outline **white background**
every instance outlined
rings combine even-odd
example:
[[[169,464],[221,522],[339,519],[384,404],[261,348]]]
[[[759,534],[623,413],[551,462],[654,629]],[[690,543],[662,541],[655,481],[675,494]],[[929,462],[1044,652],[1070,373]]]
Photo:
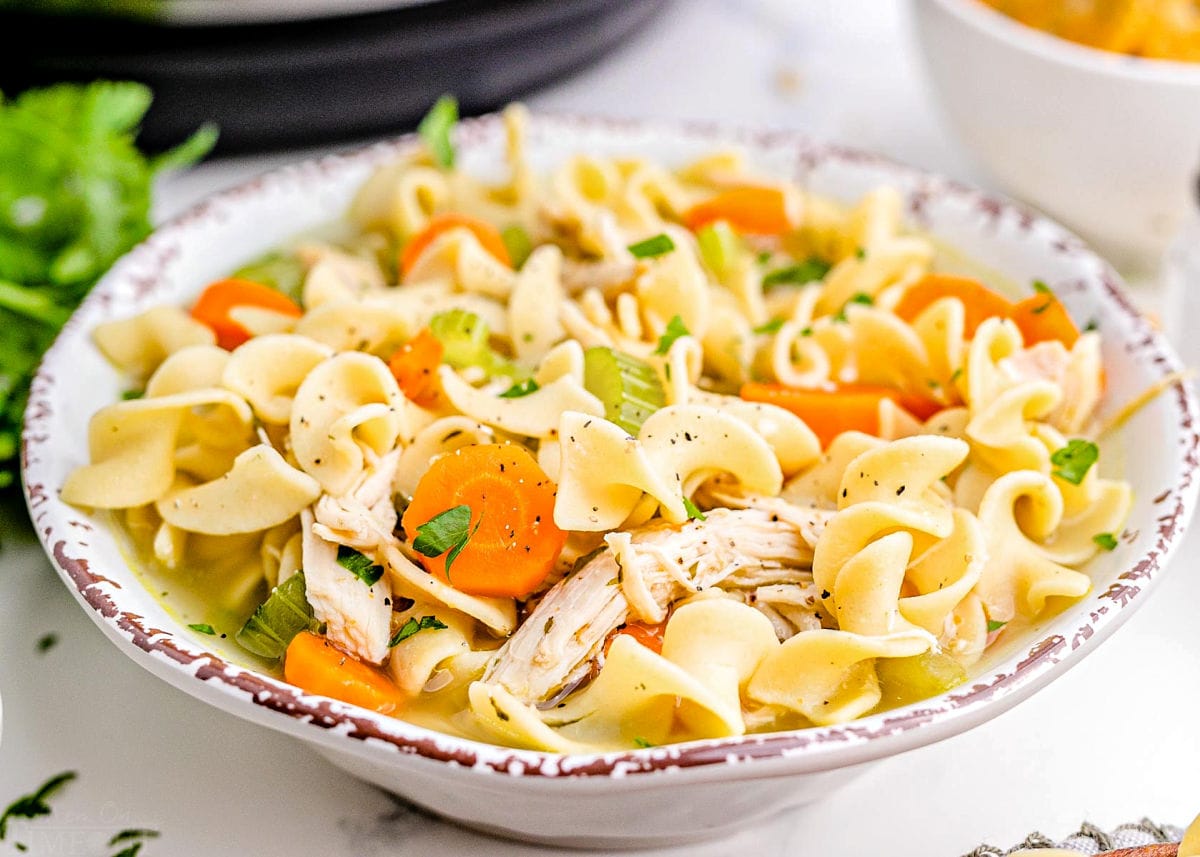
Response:
[[[498,857],[550,852],[485,838],[425,817],[323,762],[294,741],[204,706],[146,674],[105,641],[50,568],[36,543],[18,536],[9,516],[0,561],[0,689],[5,707],[0,757],[0,807],[62,770],[79,771],[48,819],[13,823],[0,854],[16,853],[13,842],[29,844],[31,854],[104,855],[107,838],[124,827],[150,827],[163,835],[146,846],[143,857],[158,855],[445,855],[475,853]],[[868,855],[956,857],[984,841],[1007,847],[1035,828],[1059,838],[1087,819],[1105,828],[1143,817],[1185,825],[1200,808],[1200,667],[1200,536],[1192,536],[1155,594],[1118,634],[1079,667],[1008,714],[965,735],[880,763],[826,800],[724,841],[654,854]],[[896,0],[680,1],[632,41],[593,69],[528,99],[534,108],[635,116],[662,116],[801,128],[977,183],[987,183],[942,128],[909,29],[906,8]],[[203,195],[301,154],[216,162],[163,182],[158,214],[171,215]],[[46,654],[36,654],[36,640],[51,631],[60,641]]]

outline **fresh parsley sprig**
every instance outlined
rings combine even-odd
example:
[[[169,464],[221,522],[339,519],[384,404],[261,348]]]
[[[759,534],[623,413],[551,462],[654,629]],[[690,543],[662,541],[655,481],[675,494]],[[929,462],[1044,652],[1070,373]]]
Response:
[[[1099,448],[1095,443],[1081,439],[1070,439],[1066,446],[1059,449],[1052,453],[1050,461],[1055,467],[1052,474],[1074,485],[1081,484],[1090,468],[1097,462],[1099,455]]]
[[[432,615],[427,615],[420,618],[410,617],[396,632],[388,641],[388,648],[393,648],[405,640],[424,630],[446,629],[446,625]]]
[[[669,321],[663,333],[660,337],[654,353],[657,355],[666,355],[676,340],[684,336],[690,335],[690,332],[684,323],[680,315],[676,314]]]
[[[344,545],[338,545],[337,560],[339,565],[353,574],[368,586],[372,586],[382,578],[384,571],[382,566],[374,563],[371,559],[360,552]]]
[[[452,565],[482,523],[482,517],[471,530],[471,508],[464,504],[447,509],[417,527],[417,535],[413,543],[413,549],[425,556],[432,558],[446,554],[445,573],[449,580]]]

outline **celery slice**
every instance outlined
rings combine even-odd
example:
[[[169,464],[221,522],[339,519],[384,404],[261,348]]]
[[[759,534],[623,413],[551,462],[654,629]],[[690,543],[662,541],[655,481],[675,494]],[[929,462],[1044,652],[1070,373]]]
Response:
[[[489,346],[490,331],[487,324],[475,313],[460,309],[452,309],[434,315],[429,324],[430,331],[443,347],[443,361],[455,368],[459,369],[477,366],[489,369],[495,356]]]
[[[698,230],[696,236],[702,260],[706,266],[719,278],[726,276],[733,268],[745,249],[738,235],[726,221],[719,220]]]
[[[960,685],[966,681],[967,675],[965,668],[951,656],[940,652],[930,651],[917,656],[902,658],[880,658],[875,663],[882,693],[882,708],[891,708],[930,698]]]
[[[303,572],[297,572],[272,590],[268,598],[258,607],[235,636],[236,641],[245,649],[260,656],[273,659],[282,657],[292,639],[303,630],[318,631],[321,624],[315,617],[306,597],[306,586]]]
[[[252,261],[239,269],[233,274],[234,278],[245,279],[271,287],[287,295],[298,303],[301,299],[306,269],[303,263],[295,255],[272,252]]]
[[[665,393],[657,374],[651,366],[629,355],[605,346],[597,346],[585,350],[585,388],[600,399],[604,406],[606,419],[618,425],[631,435],[636,436],[645,420],[665,404]]]

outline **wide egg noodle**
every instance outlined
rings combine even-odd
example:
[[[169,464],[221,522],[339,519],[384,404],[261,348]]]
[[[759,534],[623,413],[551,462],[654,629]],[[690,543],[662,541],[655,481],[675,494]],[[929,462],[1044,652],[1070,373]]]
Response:
[[[518,360],[526,366],[535,366],[553,346],[566,335],[559,317],[558,309],[564,298],[561,281],[562,251],[553,245],[545,245],[533,251],[518,274],[508,304],[508,327],[514,351]]]
[[[150,309],[134,317],[100,324],[93,331],[93,340],[107,359],[117,367],[135,377],[143,378],[149,376],[167,357],[185,347],[197,345],[215,345],[216,337],[212,330],[194,319],[183,310],[173,306],[159,306]]]
[[[287,425],[291,418],[293,399],[301,383],[314,368],[333,353],[330,348],[306,337],[287,334],[275,334],[253,338],[235,351],[224,366],[219,383],[244,398],[250,405],[259,419],[268,424]]]
[[[435,672],[444,661],[470,651],[475,623],[471,618],[438,604],[426,602],[416,602],[408,610],[396,612],[393,619],[393,626],[398,632],[412,622],[417,623],[419,630],[391,647],[388,659],[388,672],[399,687],[411,697],[420,694]],[[445,626],[421,628],[420,624],[431,618]]]
[[[475,388],[447,365],[439,366],[439,377],[444,395],[459,412],[481,423],[518,435],[540,438],[554,438],[559,430],[560,416],[567,412],[577,412],[600,417],[604,412],[603,403],[583,387],[582,381],[570,375],[564,375],[529,394],[515,398],[507,398]]]

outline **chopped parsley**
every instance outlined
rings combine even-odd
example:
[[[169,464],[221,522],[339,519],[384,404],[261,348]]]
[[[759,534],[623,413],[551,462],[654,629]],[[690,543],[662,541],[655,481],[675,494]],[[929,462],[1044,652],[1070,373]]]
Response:
[[[499,394],[499,398],[518,398],[523,397],[535,392],[539,389],[539,385],[532,377],[523,381],[514,383],[509,389]]]
[[[706,515],[695,505],[691,499],[685,496],[683,502],[684,507],[690,520],[695,520],[706,521]]]
[[[1066,446],[1055,451],[1051,456],[1051,462],[1055,467],[1052,474],[1074,485],[1081,484],[1088,471],[1096,462],[1099,456],[1099,450],[1096,444],[1082,439],[1070,439]]]
[[[473,530],[470,529],[471,509],[466,505],[458,505],[438,514],[417,528],[417,535],[413,543],[413,548],[426,557],[436,557],[448,552],[445,565],[445,573],[448,580],[452,565],[482,522],[482,516]]]
[[[785,322],[783,318],[776,317],[752,329],[752,332],[756,334],[773,334],[778,332]]]
[[[388,648],[392,648],[423,630],[435,629],[444,629],[448,627],[433,615],[426,615],[418,619],[411,617],[404,623],[388,641]]]
[[[669,321],[664,332],[660,337],[654,353],[657,355],[666,355],[674,342],[681,337],[690,335],[690,332],[685,325],[680,315],[676,314]]]
[[[1035,314],[1040,314],[1046,311],[1056,299],[1050,287],[1043,280],[1033,280],[1033,287],[1036,293],[1048,296],[1046,302],[1040,306],[1034,307],[1031,311]]]
[[[135,389],[129,389],[124,391],[123,390],[121,397],[123,401],[129,401],[143,398],[145,394],[143,390]]]
[[[6,837],[8,822],[12,819],[34,819],[38,817],[50,815],[52,811],[47,801],[78,775],[74,772],[69,771],[58,774],[47,781],[35,792],[18,798],[9,805],[0,816],[0,842]]]
[[[639,736],[633,739],[634,744],[639,748],[650,748],[656,746],[644,738]]]
[[[1082,332],[1091,332],[1095,331],[1099,329],[1099,322],[1094,318],[1088,321],[1085,326]]]
[[[952,373],[949,379],[951,383],[955,383],[962,377],[963,373],[963,369],[959,367]]]
[[[1035,291],[1040,294],[1052,295],[1053,293],[1049,286],[1044,281],[1037,279],[1033,281],[1032,285]]]
[[[47,633],[40,637],[36,643],[36,651],[40,654],[47,652],[58,643],[58,636],[53,633]]]
[[[371,559],[360,552],[344,545],[338,545],[337,560],[339,565],[353,574],[368,586],[372,586],[382,578],[384,571],[382,566],[373,563]]]
[[[987,622],[987,631],[991,633],[999,630],[1009,623],[1006,621],[989,620]]]
[[[848,299],[839,311],[834,315],[833,320],[839,322],[847,322],[846,309],[852,304],[857,304],[870,306],[874,304],[874,298],[870,295],[864,292],[858,292]]]
[[[783,285],[804,285],[808,283],[824,279],[831,267],[828,263],[816,257],[811,257],[801,262],[769,272],[763,277],[762,284],[765,289]]]
[[[451,134],[459,118],[458,105],[456,98],[450,95],[444,95],[438,99],[418,125],[417,131],[436,162],[441,168],[450,169],[455,165],[455,149],[451,138]]]
[[[1112,533],[1105,532],[1098,534],[1092,537],[1093,542],[1106,551],[1113,551],[1118,545],[1118,541]]]
[[[519,271],[533,251],[533,243],[527,231],[519,225],[513,224],[504,228],[501,233],[501,238],[508,253],[514,269]]]
[[[855,258],[860,261],[866,258],[867,252],[865,248],[858,246],[855,251]]]
[[[204,623],[188,624],[188,627],[192,630],[202,634],[211,635],[216,636],[216,631],[210,624]]]
[[[673,241],[665,232],[628,246],[629,252],[636,258],[640,259],[657,257],[672,251],[676,248]]]

